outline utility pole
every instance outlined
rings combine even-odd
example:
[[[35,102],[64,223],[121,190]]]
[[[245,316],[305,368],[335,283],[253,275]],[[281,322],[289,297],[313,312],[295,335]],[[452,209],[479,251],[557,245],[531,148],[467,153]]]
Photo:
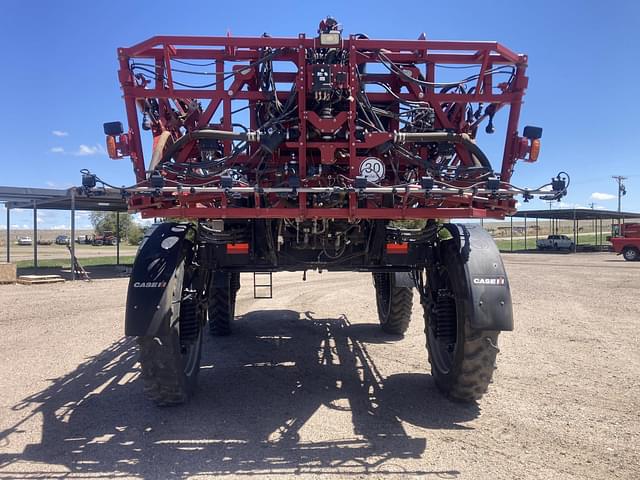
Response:
[[[618,184],[618,212],[621,212],[621,197],[625,195],[626,195],[626,189],[624,184],[623,181],[627,179],[627,177],[621,176],[612,176],[612,178],[616,180]]]

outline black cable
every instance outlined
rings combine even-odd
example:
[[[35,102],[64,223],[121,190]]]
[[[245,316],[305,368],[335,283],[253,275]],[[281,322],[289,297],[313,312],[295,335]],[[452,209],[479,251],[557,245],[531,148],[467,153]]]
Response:
[[[216,61],[203,64],[199,64],[182,60],[175,59],[171,59],[171,61],[181,64],[187,65],[190,66],[198,66],[196,67],[205,66],[211,66],[216,64]]]
[[[236,75],[243,70],[247,68],[251,68],[271,59],[281,53],[285,49],[276,49],[271,53],[260,59],[247,65],[242,65],[243,68],[230,72],[221,72],[211,73],[211,75],[225,75],[222,80],[223,82]],[[155,69],[155,65],[132,62],[130,68],[132,71],[137,70],[145,71],[153,76],[152,78],[158,81],[158,76],[154,69]],[[221,81],[215,81],[215,82],[203,85],[189,85],[179,81],[173,80],[173,84],[188,88],[194,89],[209,88],[217,85]],[[202,72],[195,72],[177,69],[172,69],[172,71],[184,73],[200,75],[205,74]],[[164,81],[168,81],[168,77],[163,73],[162,77]]]
[[[382,52],[378,52],[378,57],[383,65],[390,71],[408,80],[421,85],[436,87],[453,86],[464,84],[478,79],[481,75],[480,73],[466,78],[458,82],[430,82],[413,77],[409,75],[398,65],[392,61]],[[481,74],[484,76],[491,74],[504,74],[509,73],[512,78],[515,73],[515,67],[510,65],[502,65],[484,72]],[[510,69],[510,72],[506,72],[505,69]]]

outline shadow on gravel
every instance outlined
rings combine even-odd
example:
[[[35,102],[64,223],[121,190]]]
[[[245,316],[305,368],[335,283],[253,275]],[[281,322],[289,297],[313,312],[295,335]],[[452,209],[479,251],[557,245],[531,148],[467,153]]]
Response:
[[[424,456],[428,440],[409,436],[399,419],[427,428],[466,428],[458,424],[479,416],[478,406],[449,403],[437,392],[429,375],[403,374],[382,378],[367,350],[366,343],[383,341],[374,325],[351,325],[347,318],[317,319],[312,312],[254,311],[236,321],[234,336],[205,339],[199,393],[187,406],[160,410],[143,400],[136,362],[137,349],[134,341],[123,338],[61,379],[56,379],[48,389],[28,397],[13,410],[25,410],[24,420],[0,434],[3,451],[10,451],[11,436],[32,415],[42,415],[42,442],[27,446],[23,454],[0,454],[0,468],[19,461],[61,465],[80,475],[121,475],[151,478],[184,477],[197,474],[221,475],[328,473],[336,475],[400,473],[456,478],[460,471],[405,470],[402,459],[417,459]],[[36,469],[24,472],[31,478],[52,476]],[[314,415],[320,408],[334,411]],[[422,460],[411,465],[425,465]]]
[[[129,277],[131,265],[94,265],[85,267],[90,279],[93,280]],[[30,267],[18,268],[17,275],[59,275],[66,280],[72,280],[72,273],[69,267],[65,268],[55,267],[41,267],[37,268]],[[79,275],[76,279],[80,280]]]

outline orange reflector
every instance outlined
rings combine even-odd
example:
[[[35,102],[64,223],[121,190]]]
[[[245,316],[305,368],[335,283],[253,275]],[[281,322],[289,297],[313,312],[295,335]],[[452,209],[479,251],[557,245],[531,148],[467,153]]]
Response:
[[[527,160],[529,162],[533,162],[537,161],[540,152],[541,142],[540,144],[540,139],[532,139],[531,144],[529,152],[529,156]]]
[[[388,254],[407,254],[408,252],[408,243],[387,243],[386,246],[386,250]]]
[[[119,157],[117,153],[116,142],[115,136],[109,135],[107,136],[106,137],[106,142],[107,150],[108,154],[111,159],[118,159]]]
[[[226,246],[226,250],[227,254],[248,254],[249,252],[249,244],[247,243],[238,243],[236,244],[227,244]]]

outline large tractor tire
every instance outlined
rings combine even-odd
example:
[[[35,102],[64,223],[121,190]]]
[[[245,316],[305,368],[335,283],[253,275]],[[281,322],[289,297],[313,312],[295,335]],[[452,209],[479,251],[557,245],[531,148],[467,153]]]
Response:
[[[195,290],[189,290],[191,273],[185,273],[185,261],[183,260],[176,269],[175,274],[177,279],[173,293],[172,305],[167,315],[171,321],[168,334],[160,336],[137,336],[139,346],[144,394],[158,406],[170,406],[185,403],[195,391],[200,364],[202,344],[202,331],[204,312],[199,299],[195,298]]]
[[[485,238],[469,251],[465,255],[484,255],[488,260],[488,264],[500,271],[499,277],[476,276],[465,263],[469,262],[454,239],[441,241],[438,254],[439,260],[432,270],[427,273],[427,283],[422,301],[424,309],[425,329],[428,357],[433,378],[438,388],[453,401],[471,402],[481,399],[492,380],[498,350],[498,336],[501,329],[512,329],[511,305],[508,284],[497,249],[493,250],[487,243],[493,240]],[[487,320],[490,328],[479,328],[474,325],[474,317],[480,317],[479,309],[487,299],[473,301],[471,282],[479,278],[499,278],[491,288],[503,289],[506,299],[496,302],[504,308],[508,308],[502,319],[507,318],[506,324],[497,318]]]
[[[218,272],[213,275],[209,291],[209,307],[208,311],[209,321],[209,330],[212,335],[217,336],[225,336],[230,334],[232,330],[232,323],[235,316],[235,309],[237,292],[240,287],[240,274],[236,272],[230,273]]]
[[[374,273],[373,278],[376,295],[376,301],[378,314],[381,327],[384,332],[391,334],[404,334],[408,328],[410,322],[413,302],[413,289],[409,287],[397,287],[395,284],[395,273]]]

